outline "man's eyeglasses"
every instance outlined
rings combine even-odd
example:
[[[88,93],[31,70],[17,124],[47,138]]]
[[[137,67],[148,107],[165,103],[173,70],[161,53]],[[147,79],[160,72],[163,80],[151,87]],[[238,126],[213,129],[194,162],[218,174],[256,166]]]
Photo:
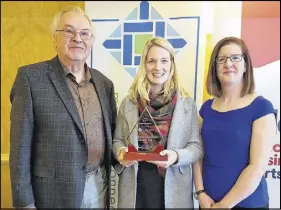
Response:
[[[72,29],[64,29],[60,30],[56,30],[56,32],[62,32],[64,36],[71,38],[74,38],[77,33],[79,33],[79,34],[81,38],[81,39],[86,40],[88,40],[92,38],[94,36],[90,33],[92,32],[86,31],[81,31],[79,32]]]
[[[240,62],[242,60],[243,56],[244,55],[238,54],[234,54],[236,55],[232,55],[228,57],[228,56],[218,56],[216,59],[216,63],[222,64],[228,61],[226,60],[229,58],[231,62]]]

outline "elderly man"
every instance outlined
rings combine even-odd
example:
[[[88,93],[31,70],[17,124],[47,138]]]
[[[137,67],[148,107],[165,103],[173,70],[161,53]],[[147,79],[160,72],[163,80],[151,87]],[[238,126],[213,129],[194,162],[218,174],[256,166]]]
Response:
[[[94,37],[91,21],[87,15],[78,7],[73,7],[55,16],[53,23],[54,46],[58,55],[52,59],[38,63],[20,67],[11,91],[10,99],[12,106],[11,112],[10,165],[13,206],[18,207],[59,208],[109,208],[111,156],[112,138],[115,129],[116,109],[113,83],[100,72],[87,66],[86,61],[90,53]]]

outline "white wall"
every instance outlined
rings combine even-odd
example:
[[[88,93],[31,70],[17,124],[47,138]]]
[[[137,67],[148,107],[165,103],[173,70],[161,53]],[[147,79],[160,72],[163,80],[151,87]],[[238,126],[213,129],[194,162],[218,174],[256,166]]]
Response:
[[[221,39],[227,36],[235,36],[239,38],[241,37],[241,28],[242,6],[242,1],[222,1],[220,2],[214,1],[212,2],[214,11],[213,33],[213,45],[214,45]]]

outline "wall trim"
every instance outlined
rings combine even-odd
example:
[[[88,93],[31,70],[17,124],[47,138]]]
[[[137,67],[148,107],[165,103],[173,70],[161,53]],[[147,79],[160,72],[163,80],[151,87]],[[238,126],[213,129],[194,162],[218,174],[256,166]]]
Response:
[[[1,164],[8,164],[9,162],[9,154],[1,154]]]

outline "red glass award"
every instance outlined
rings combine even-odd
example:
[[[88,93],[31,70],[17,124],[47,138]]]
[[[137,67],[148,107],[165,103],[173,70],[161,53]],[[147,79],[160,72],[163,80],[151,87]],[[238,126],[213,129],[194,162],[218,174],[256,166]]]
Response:
[[[163,137],[152,116],[147,107],[145,107],[138,120],[132,129],[128,137],[129,138],[131,134],[137,125],[138,125],[138,148],[134,148],[136,147],[132,144],[129,144],[128,147],[128,151],[129,152],[125,153],[124,160],[133,161],[133,160],[142,161],[167,161],[167,156],[162,156],[159,154],[164,148],[165,147],[160,144],[165,142]]]

